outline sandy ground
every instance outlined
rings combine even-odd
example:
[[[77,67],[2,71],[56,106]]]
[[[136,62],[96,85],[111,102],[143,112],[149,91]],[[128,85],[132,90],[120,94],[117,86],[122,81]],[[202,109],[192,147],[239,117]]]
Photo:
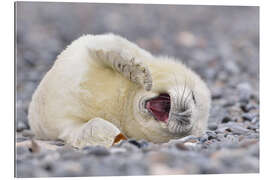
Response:
[[[16,31],[17,47],[17,92],[16,107],[17,111],[16,126],[16,166],[17,177],[72,176],[139,175],[162,174],[234,173],[259,173],[259,47],[259,7],[187,6],[155,5],[94,4],[68,3],[33,3],[19,2],[17,6],[17,27]],[[207,83],[211,90],[213,102],[207,133],[199,138],[188,137],[168,144],[157,145],[150,142],[133,140],[125,141],[109,149],[98,147],[87,147],[82,150],[77,150],[67,146],[60,141],[30,141],[31,135],[27,118],[27,109],[33,92],[44,75],[51,67],[57,55],[69,44],[75,39],[84,34],[101,34],[108,32],[112,32],[123,36],[156,55],[163,54],[179,58],[201,76]]]

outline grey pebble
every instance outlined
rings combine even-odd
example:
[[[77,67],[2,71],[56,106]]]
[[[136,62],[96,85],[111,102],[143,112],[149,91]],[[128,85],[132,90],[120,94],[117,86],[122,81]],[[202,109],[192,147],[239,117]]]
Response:
[[[24,129],[28,129],[28,127],[26,123],[21,121],[18,121],[17,124],[16,128],[17,132],[20,132],[24,130]]]
[[[218,126],[217,125],[216,123],[208,123],[208,129],[211,130],[216,130]]]
[[[245,112],[248,112],[252,110],[258,108],[254,105],[249,103],[250,104],[245,104],[241,105],[241,109]]]
[[[87,146],[83,148],[83,150],[86,154],[90,155],[101,156],[106,156],[110,154],[110,151],[106,148],[102,146]]]
[[[249,113],[245,113],[241,115],[243,116],[241,117],[245,120],[250,121],[254,120],[252,119],[254,118],[257,116],[254,114]]]
[[[249,100],[253,94],[252,88],[249,83],[245,82],[241,83],[237,85],[237,90],[239,93],[239,97],[240,101],[247,104],[249,101]]]
[[[220,124],[220,128],[221,126],[224,130],[225,127],[225,130],[234,133],[232,134],[245,135],[249,133],[249,130],[241,126],[237,123],[233,123],[229,122],[231,123]]]

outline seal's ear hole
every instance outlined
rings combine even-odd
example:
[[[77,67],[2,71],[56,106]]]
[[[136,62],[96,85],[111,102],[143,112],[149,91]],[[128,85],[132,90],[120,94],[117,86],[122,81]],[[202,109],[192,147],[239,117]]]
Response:
[[[194,102],[195,106],[196,104],[196,100],[193,90],[192,93],[192,98]]]

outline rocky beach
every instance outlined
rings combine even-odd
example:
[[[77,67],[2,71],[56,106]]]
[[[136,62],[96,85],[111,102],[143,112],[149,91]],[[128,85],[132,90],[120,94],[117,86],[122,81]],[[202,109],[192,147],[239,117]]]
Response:
[[[16,92],[16,140],[15,144],[16,152],[16,177],[56,177],[79,176],[109,176],[140,175],[189,174],[251,173],[259,173],[260,102],[259,97],[259,7],[231,6],[202,6],[127,4],[65,3],[16,2],[16,9]],[[212,104],[207,132],[201,137],[189,136],[162,144],[155,144],[142,140],[137,141],[133,139],[122,141],[108,149],[98,146],[88,146],[80,150],[66,145],[61,141],[42,141],[34,138],[29,126],[27,116],[29,104],[34,91],[45,74],[52,66],[58,54],[74,40],[84,34],[101,34],[110,32],[121,35],[155,55],[166,55],[177,58],[200,75],[206,82],[211,91],[212,97]]]

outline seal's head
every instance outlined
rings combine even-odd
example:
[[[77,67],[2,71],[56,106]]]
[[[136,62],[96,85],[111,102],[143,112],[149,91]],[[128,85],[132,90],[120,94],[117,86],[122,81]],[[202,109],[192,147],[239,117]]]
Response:
[[[155,68],[156,72],[152,73],[153,81],[153,87],[151,91],[139,90],[135,96],[134,107],[134,111],[135,121],[141,126],[142,132],[146,138],[146,139],[157,143],[161,142],[165,142],[171,139],[179,138],[188,135],[193,135],[198,136],[202,134],[206,128],[210,106],[211,100],[209,91],[207,87],[200,77],[182,64],[177,63],[175,66],[169,67],[164,70]]]

